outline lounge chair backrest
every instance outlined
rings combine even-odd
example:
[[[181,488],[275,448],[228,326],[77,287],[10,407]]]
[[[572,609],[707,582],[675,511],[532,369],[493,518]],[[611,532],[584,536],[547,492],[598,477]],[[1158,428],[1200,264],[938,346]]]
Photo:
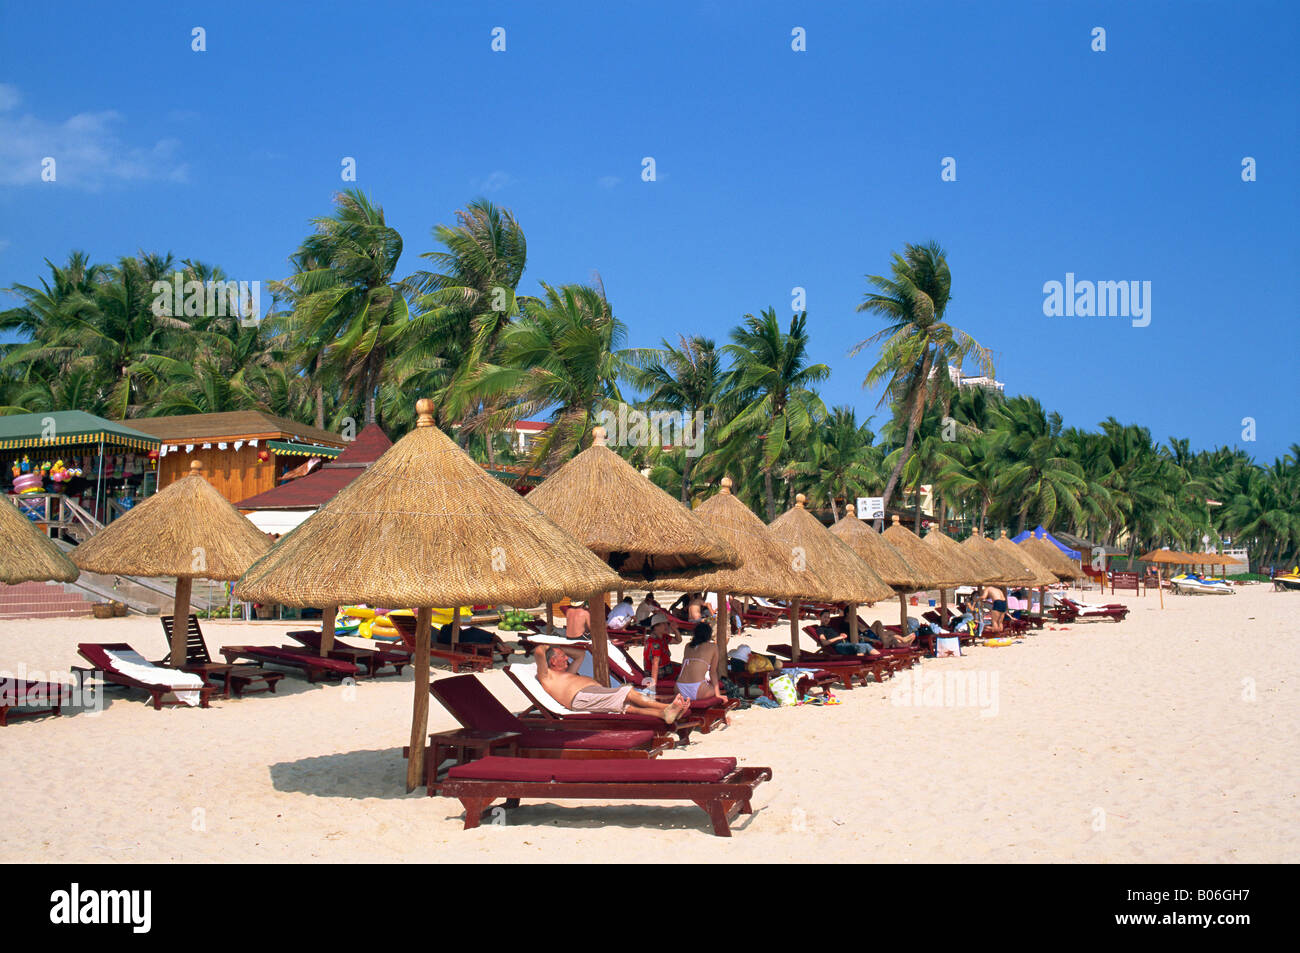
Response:
[[[634,681],[645,678],[645,672],[636,665],[623,651],[620,647],[611,642],[607,646],[607,657],[611,666],[616,666],[624,673],[622,677],[626,681]]]
[[[467,729],[477,731],[524,731],[518,718],[513,714],[471,673],[439,679],[430,683],[430,693]]]
[[[526,663],[512,663],[505,666],[505,671],[530,700],[535,705],[557,716],[562,716],[576,713],[553,698],[539,682],[535,665]]]
[[[208,664],[212,662],[209,652],[196,615],[192,614],[187,617],[186,647],[186,659],[187,663]],[[159,616],[165,633],[168,647],[171,643],[174,629],[174,616]]]
[[[321,647],[322,639],[322,633],[312,630],[294,630],[285,633],[287,637],[291,638],[309,648],[319,651]]]

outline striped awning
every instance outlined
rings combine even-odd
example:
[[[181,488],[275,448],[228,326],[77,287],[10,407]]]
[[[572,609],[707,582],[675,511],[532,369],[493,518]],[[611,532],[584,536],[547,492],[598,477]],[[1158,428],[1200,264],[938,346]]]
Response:
[[[271,440],[267,442],[267,447],[274,453],[278,455],[297,456],[312,456],[333,459],[343,452],[343,448],[338,448]]]
[[[83,445],[96,450],[101,441],[107,446],[141,450],[156,449],[161,441],[109,432],[98,432],[67,435],[49,438],[32,437],[0,440],[0,451],[62,446],[76,446]]]

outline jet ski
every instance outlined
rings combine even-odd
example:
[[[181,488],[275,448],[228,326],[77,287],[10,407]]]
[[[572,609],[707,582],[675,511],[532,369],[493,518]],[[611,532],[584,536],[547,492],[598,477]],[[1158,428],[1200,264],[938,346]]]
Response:
[[[1194,573],[1184,573],[1171,577],[1170,583],[1174,593],[1191,593],[1225,595],[1235,594],[1233,587],[1225,580],[1218,580],[1206,579]]]

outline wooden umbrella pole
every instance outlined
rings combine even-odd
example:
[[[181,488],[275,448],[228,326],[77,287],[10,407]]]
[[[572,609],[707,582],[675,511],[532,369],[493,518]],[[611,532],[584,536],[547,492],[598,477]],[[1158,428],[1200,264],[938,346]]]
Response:
[[[450,644],[453,652],[457,648],[461,624],[460,607],[454,607],[451,625],[451,631]]]
[[[548,628],[553,627],[553,604],[547,600],[545,611],[547,624]]]
[[[605,593],[600,593],[598,597],[589,600],[590,608],[590,622],[593,650],[593,677],[602,687],[610,684],[606,622]]]
[[[1158,569],[1158,590],[1160,601],[1160,608],[1163,609],[1163,568],[1161,565]]]
[[[171,667],[180,668],[186,663],[186,644],[188,632],[188,621],[193,581],[191,577],[178,577],[176,581],[170,661]]]
[[[900,606],[900,624],[902,628],[902,634],[905,638],[907,634],[908,611],[907,610],[906,594],[900,592],[899,596]]]
[[[787,606],[786,611],[788,618],[791,643],[792,660],[798,662],[800,655],[798,624],[800,600],[790,600]]]
[[[716,684],[721,685],[721,679],[727,672],[727,645],[729,632],[730,616],[727,594],[723,592],[718,592],[718,601],[720,606],[716,631],[717,657],[714,669]]]
[[[850,613],[849,618],[850,642],[854,643],[858,643],[858,605],[855,603],[846,606]]]
[[[335,617],[337,610],[337,606],[327,606],[322,609],[322,630],[320,656],[327,657],[334,648],[335,638]]]
[[[414,790],[423,779],[429,704],[430,636],[432,612],[431,608],[418,608],[416,612],[416,625],[414,663],[414,700],[406,784],[407,793]]]

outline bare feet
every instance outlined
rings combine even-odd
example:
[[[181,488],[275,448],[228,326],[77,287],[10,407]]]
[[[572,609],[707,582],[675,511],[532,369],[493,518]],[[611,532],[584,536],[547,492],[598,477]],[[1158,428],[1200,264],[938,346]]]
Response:
[[[678,694],[674,699],[663,711],[661,715],[667,724],[673,724],[690,705],[682,695]]]

